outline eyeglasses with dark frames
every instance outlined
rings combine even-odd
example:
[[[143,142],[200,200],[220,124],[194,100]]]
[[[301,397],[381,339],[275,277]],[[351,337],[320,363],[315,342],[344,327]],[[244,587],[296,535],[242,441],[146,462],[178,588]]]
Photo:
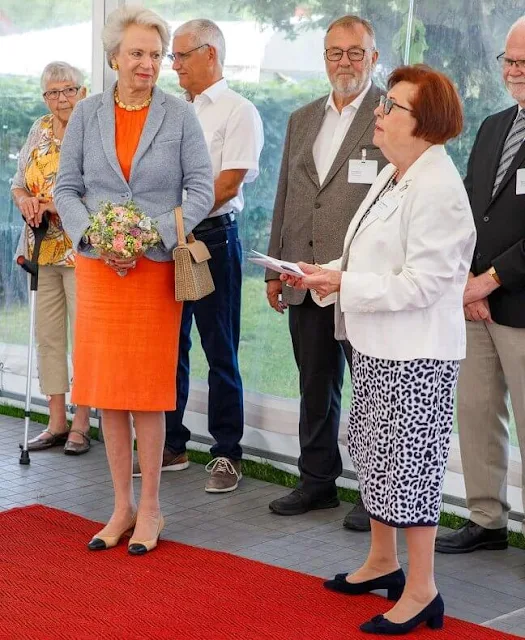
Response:
[[[335,62],[340,61],[345,53],[351,62],[359,62],[363,60],[366,51],[374,51],[373,48],[364,49],[359,47],[352,47],[349,49],[331,48],[325,49],[324,54],[325,58],[331,62]]]
[[[396,107],[401,109],[412,113],[414,111],[397,103],[391,99],[381,94],[380,99],[380,105],[383,109],[384,114],[387,115],[390,113],[393,107]]]
[[[208,44],[203,44],[185,52],[174,52],[166,55],[173,64],[175,61],[181,62],[190,56],[190,54],[197,50],[201,48],[211,46]]]
[[[516,60],[509,58],[505,56],[505,51],[496,57],[496,59],[502,68],[506,68],[515,66],[519,70],[525,72],[525,60]]]
[[[42,94],[45,99],[54,101],[59,99],[60,94],[62,94],[67,98],[71,98],[76,96],[81,87],[79,86],[74,86],[59,90],[51,90],[47,91]]]

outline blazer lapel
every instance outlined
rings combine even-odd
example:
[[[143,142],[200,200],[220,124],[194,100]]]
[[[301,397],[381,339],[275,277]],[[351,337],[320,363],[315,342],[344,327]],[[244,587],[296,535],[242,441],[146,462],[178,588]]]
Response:
[[[323,122],[325,114],[325,108],[327,97],[319,103],[318,108],[312,116],[304,148],[305,148],[305,155],[304,160],[306,169],[308,174],[318,189],[320,187],[318,174],[313,154],[313,148],[314,144]]]
[[[396,198],[399,206],[404,198],[409,187],[412,181],[417,178],[418,174],[425,171],[429,171],[428,165],[430,165],[438,158],[448,156],[443,145],[432,145],[412,164],[403,177],[391,192]],[[397,169],[391,164],[385,168],[381,181],[376,181],[370,190],[353,220],[352,220],[347,237],[347,239],[349,235],[351,240],[358,235],[379,218],[369,216],[360,225],[360,221]],[[398,208],[391,210],[390,216]],[[353,231],[351,235],[349,234],[353,226]]]
[[[488,176],[491,178],[486,182],[487,192],[487,206],[498,196],[513,174],[516,168],[520,163],[520,154],[523,161],[523,153],[525,149],[525,145],[522,145],[518,151],[511,165],[502,180],[493,197],[492,191],[506,139],[517,115],[517,110],[512,109],[508,115],[501,121],[501,125],[497,132],[498,146],[495,154],[488,153],[489,163],[489,167]]]
[[[358,110],[337,154],[321,188],[322,190],[327,186],[343,165],[352,153],[367,129],[375,117],[373,113],[379,103],[381,92],[373,83]]]
[[[392,165],[387,165],[389,169],[388,172],[386,169],[380,181],[376,181],[369,191],[362,203],[358,211],[352,220],[349,227],[347,238],[350,242],[375,220],[369,216],[364,220],[362,220],[363,218],[368,212],[371,206],[388,182],[397,169]]]
[[[115,138],[115,105],[113,97],[114,89],[114,85],[105,91],[101,105],[97,111],[98,120],[102,142],[103,149],[110,165],[125,184],[127,184],[118,161],[116,153]]]
[[[150,146],[155,136],[159,130],[163,122],[166,111],[164,106],[165,98],[164,92],[155,87],[153,93],[153,97],[137,149],[133,158],[130,174],[130,182],[132,180],[134,169],[137,164]]]

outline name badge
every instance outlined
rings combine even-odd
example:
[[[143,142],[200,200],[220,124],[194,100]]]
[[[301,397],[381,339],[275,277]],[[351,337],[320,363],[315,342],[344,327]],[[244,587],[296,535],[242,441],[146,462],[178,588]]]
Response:
[[[348,169],[348,183],[365,184],[372,184],[376,179],[378,172],[378,160],[362,160],[350,159]]]
[[[390,194],[385,194],[373,207],[369,213],[376,215],[379,219],[384,220],[390,216],[398,207],[398,198]]]
[[[522,168],[517,170],[516,179],[516,195],[525,195],[525,169]]]

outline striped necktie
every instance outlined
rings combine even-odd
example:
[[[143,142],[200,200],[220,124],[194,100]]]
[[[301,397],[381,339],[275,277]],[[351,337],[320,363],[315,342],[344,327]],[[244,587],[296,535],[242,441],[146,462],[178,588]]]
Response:
[[[512,126],[506,139],[503,149],[497,173],[492,192],[492,196],[494,196],[513,160],[519,148],[525,140],[525,110],[521,109]]]

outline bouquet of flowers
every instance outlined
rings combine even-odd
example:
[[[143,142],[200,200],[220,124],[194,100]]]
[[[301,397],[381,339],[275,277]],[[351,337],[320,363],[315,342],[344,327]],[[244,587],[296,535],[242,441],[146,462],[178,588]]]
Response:
[[[101,209],[90,216],[90,226],[86,233],[91,244],[97,253],[102,254],[107,258],[118,259],[132,259],[140,255],[150,248],[160,243],[161,239],[153,221],[139,209],[133,201],[129,201],[122,205],[108,202],[101,203]]]

